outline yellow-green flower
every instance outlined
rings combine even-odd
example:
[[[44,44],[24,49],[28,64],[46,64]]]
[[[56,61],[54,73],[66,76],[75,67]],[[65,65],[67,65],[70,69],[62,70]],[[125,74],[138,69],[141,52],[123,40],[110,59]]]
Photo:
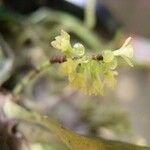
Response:
[[[103,95],[103,91],[104,93],[103,88],[103,83],[100,78],[96,78],[98,79],[94,79],[91,87],[89,87],[89,91],[88,92],[91,96],[92,94],[95,95]]]
[[[74,78],[75,73],[76,75],[76,70],[78,63],[75,62],[77,61],[75,61],[70,58],[68,58],[67,61],[61,64],[60,65],[60,69],[59,67],[60,72],[67,76],[68,76],[69,81],[70,81],[71,83]]]
[[[74,43],[73,50],[73,55],[76,56],[83,56],[85,52],[85,50],[84,46],[80,43],[76,43],[75,45]]]
[[[105,64],[106,67],[112,70],[114,70],[117,66],[117,60],[115,56],[113,51],[109,50],[106,50],[102,52],[103,60]]]
[[[74,78],[71,83],[71,85],[72,85],[78,89],[79,89],[85,92],[86,87],[87,89],[86,79],[84,75],[85,74],[80,73],[76,73],[75,75],[74,73]]]
[[[112,62],[115,57],[113,51],[109,50],[105,50],[102,52],[103,60],[103,61],[107,63]]]
[[[117,74],[117,72],[115,71],[109,71],[105,73],[104,76],[106,84],[111,88],[114,88],[116,84],[116,80],[115,77]]]
[[[133,64],[131,60],[132,60],[133,56],[133,48],[131,44],[129,44],[129,43],[131,39],[132,38],[128,38],[125,42],[121,48],[113,52],[115,56],[119,56],[123,58],[129,65],[133,67]]]
[[[66,55],[71,53],[71,49],[72,49],[70,42],[70,35],[66,32],[63,30],[61,30],[61,35],[60,35],[56,37],[55,36],[55,41],[52,41],[51,44],[54,48],[58,49],[65,53]]]

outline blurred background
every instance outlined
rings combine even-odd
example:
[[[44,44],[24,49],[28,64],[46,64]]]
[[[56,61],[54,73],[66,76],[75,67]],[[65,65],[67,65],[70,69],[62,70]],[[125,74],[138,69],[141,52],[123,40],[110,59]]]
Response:
[[[0,95],[0,133],[6,126],[6,122],[9,126],[10,122],[6,120],[1,111],[4,100],[10,96],[7,91],[11,93],[16,84],[31,70],[36,67],[51,56],[59,54],[59,52],[53,49],[50,43],[62,28],[71,34],[72,43],[78,41],[84,44],[87,50],[91,53],[97,53],[104,49],[110,49],[114,50],[120,47],[126,38],[132,36],[132,44],[134,48],[134,69],[123,64],[118,69],[119,74],[117,78],[117,85],[115,90],[106,89],[104,96],[88,96],[77,90],[69,86],[66,79],[58,72],[58,65],[54,65],[50,70],[38,76],[34,81],[30,82],[23,92],[21,93],[23,97],[17,101],[26,107],[45,113],[60,121],[66,127],[68,127],[79,133],[87,135],[102,137],[109,139],[121,140],[142,145],[150,145],[150,67],[150,0],[125,0],[75,0],[0,0],[0,84],[1,88]],[[47,145],[42,145],[46,149],[58,150],[63,149],[61,144],[52,137],[52,143]],[[30,135],[33,127],[27,126],[23,127],[26,132],[26,139],[34,148],[41,145],[34,145]]]

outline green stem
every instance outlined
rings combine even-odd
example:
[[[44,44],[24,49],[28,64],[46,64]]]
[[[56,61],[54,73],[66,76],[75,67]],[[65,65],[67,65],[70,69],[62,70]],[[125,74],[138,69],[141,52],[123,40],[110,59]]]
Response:
[[[102,49],[103,45],[99,36],[94,32],[88,29],[83,23],[83,22],[76,18],[66,13],[52,10],[44,9],[42,9],[36,12],[32,15],[31,15],[29,19],[30,19],[31,24],[37,24],[43,21],[48,21],[54,23],[58,23],[62,25],[69,31],[75,34],[80,38],[93,50],[98,50]]]
[[[96,17],[95,12],[96,0],[87,0],[85,11],[85,24],[87,28],[92,29],[94,26],[96,22],[96,18],[95,15]]]
[[[43,72],[47,70],[47,68],[48,70],[50,66],[50,62],[49,61],[45,61],[45,62],[40,65],[40,66],[35,69],[31,71],[26,75],[25,76],[15,87],[13,90],[13,92],[16,96],[17,95],[22,92],[25,86],[33,79],[38,75]]]

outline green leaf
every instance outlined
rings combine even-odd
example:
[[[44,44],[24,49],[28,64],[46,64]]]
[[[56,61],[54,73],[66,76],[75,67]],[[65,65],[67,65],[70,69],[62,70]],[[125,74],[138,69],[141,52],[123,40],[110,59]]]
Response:
[[[31,150],[57,150],[51,146],[47,144],[43,145],[45,144],[37,143],[33,143],[35,144],[31,144],[30,149]]]
[[[132,144],[116,141],[107,140],[100,138],[90,137],[81,135],[69,129],[65,128],[60,124],[56,121],[49,117],[32,111],[28,111],[11,101],[7,101],[4,106],[4,109],[3,109],[6,116],[6,117],[10,118],[11,117],[21,121],[26,121],[31,123],[40,125],[46,129],[47,129],[47,132],[51,131],[54,134],[71,150],[150,150],[150,148],[148,147],[143,147]],[[41,145],[38,145],[38,147],[36,147],[41,149]]]

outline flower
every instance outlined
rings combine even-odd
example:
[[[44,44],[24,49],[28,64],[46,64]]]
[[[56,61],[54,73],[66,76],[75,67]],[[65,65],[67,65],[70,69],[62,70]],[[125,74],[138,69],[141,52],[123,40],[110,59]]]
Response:
[[[108,86],[113,89],[114,88],[116,84],[116,80],[115,77],[117,74],[117,72],[115,71],[107,71],[104,75],[105,81]]]
[[[94,80],[93,81],[92,85],[89,89],[89,93],[88,91],[89,95],[95,94],[93,95],[100,95],[98,94],[103,95],[104,91],[103,90],[103,83],[99,77]]]
[[[107,63],[112,62],[115,56],[114,57],[113,51],[109,50],[106,50],[102,52],[103,60],[103,61]]]
[[[73,50],[73,54],[76,56],[83,56],[85,52],[85,47],[80,43],[76,43],[75,45],[74,43]]]
[[[109,50],[106,50],[102,52],[103,60],[104,61],[106,65],[105,66],[107,65],[107,69],[108,68],[112,70],[114,70],[117,66],[117,59],[116,59],[113,51]]]
[[[68,58],[67,61],[61,64],[59,69],[61,73],[67,76],[68,76],[69,81],[72,82],[72,80],[73,80],[76,73],[76,69],[78,64],[74,61],[72,59]]]
[[[55,48],[60,50],[66,54],[66,55],[70,54],[72,48],[70,42],[70,35],[66,32],[63,30],[61,30],[61,34],[59,36],[55,37],[55,40],[51,42],[51,45]]]
[[[131,60],[133,57],[133,48],[131,44],[129,44],[129,43],[131,39],[131,37],[129,37],[125,42],[121,48],[113,52],[115,56],[119,56],[123,58],[129,65],[133,67],[133,64]]]

